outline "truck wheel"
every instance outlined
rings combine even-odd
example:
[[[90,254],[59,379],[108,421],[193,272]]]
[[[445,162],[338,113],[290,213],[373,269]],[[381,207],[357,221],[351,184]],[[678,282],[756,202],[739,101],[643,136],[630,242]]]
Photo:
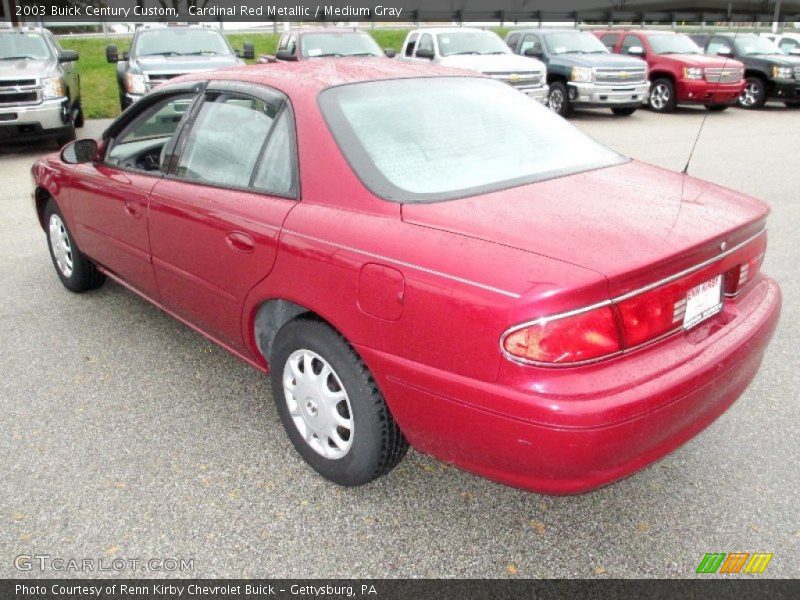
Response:
[[[573,113],[573,108],[570,101],[567,86],[562,82],[556,81],[551,84],[548,97],[548,106],[552,111],[565,118],[569,117]]]
[[[287,323],[277,334],[270,359],[272,388],[277,410],[290,439],[298,452],[311,467],[324,477],[342,486],[354,486],[367,483],[389,472],[401,461],[409,446],[395,422],[370,372],[344,338],[324,323],[302,318]]]
[[[56,137],[56,141],[60,149],[66,144],[75,140],[76,136],[75,125],[71,123],[66,130],[66,132]]]
[[[55,201],[51,197],[48,201],[44,211],[44,221],[51,258],[62,284],[69,290],[76,293],[82,293],[99,287],[105,282],[105,277],[86,256],[81,253],[68,229]]]
[[[708,106],[708,111],[719,112],[720,112],[728,109],[730,105],[712,105]]]
[[[746,78],[745,86],[738,100],[738,105],[743,108],[750,109],[755,109],[763,107],[766,101],[766,96],[765,83],[760,77],[750,76]]]
[[[617,116],[629,116],[633,114],[637,109],[636,107],[617,107],[612,109],[613,114]]]
[[[663,113],[673,112],[677,106],[677,101],[674,83],[669,78],[660,78],[652,81],[649,97],[649,105],[652,110],[656,112]]]
[[[784,103],[786,107],[791,108],[800,108],[800,101],[785,101]]]
[[[78,109],[74,118],[74,124],[76,128],[83,128],[85,120],[82,105],[78,103],[76,108]]]

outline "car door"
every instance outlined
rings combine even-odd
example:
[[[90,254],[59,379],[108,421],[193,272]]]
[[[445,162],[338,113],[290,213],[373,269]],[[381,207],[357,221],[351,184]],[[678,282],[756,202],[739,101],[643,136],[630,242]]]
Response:
[[[72,178],[71,203],[81,250],[115,275],[145,295],[157,299],[158,293],[151,262],[148,226],[148,203],[151,190],[161,178],[160,162],[161,150],[178,132],[197,96],[197,91],[183,89],[155,95],[127,113],[107,131],[103,161],[78,165],[79,177]]]
[[[298,188],[295,132],[291,106],[283,94],[265,87],[234,83],[212,84],[207,89],[192,121],[177,143],[181,149],[166,177],[154,186],[150,204],[150,236],[154,269],[163,306],[235,351],[243,350],[241,320],[243,303],[248,292],[270,272],[275,259],[282,222],[297,202]]]

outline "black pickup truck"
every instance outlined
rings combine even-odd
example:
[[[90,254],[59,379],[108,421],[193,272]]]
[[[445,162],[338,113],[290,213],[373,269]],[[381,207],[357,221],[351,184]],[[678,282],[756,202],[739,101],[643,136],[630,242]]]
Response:
[[[647,74],[647,62],[637,58],[610,53],[596,37],[586,32],[550,29],[523,29],[510,31],[504,39],[514,53],[539,59],[547,65],[547,82],[550,86],[548,104],[553,111],[564,117],[569,116],[576,107],[593,108],[610,108],[616,115],[629,116],[647,99],[650,85]]]
[[[134,34],[129,52],[121,56],[115,44],[106,47],[106,57],[108,62],[117,64],[117,77],[121,109],[125,109],[155,86],[176,76],[192,72],[216,70],[225,67],[245,64],[242,58],[251,59],[255,57],[254,48],[251,43],[245,43],[242,52],[234,51],[223,34],[217,28],[200,26],[158,26],[141,27]]]
[[[800,107],[800,57],[784,54],[776,44],[767,38],[753,34],[717,33],[713,34],[698,34],[690,36],[708,54],[732,57],[745,64],[745,87],[737,103],[741,108],[753,109],[762,108],[767,100],[780,100],[790,107]]]

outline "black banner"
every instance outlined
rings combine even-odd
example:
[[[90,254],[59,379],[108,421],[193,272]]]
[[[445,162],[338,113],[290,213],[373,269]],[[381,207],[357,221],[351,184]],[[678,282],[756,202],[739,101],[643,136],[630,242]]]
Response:
[[[470,0],[96,0],[0,0],[0,21],[21,22],[160,22],[260,22],[264,21],[377,22],[419,22],[423,21],[512,23],[557,21],[562,22],[720,22],[792,21],[800,20],[800,0],[779,0],[778,11],[775,0]]]

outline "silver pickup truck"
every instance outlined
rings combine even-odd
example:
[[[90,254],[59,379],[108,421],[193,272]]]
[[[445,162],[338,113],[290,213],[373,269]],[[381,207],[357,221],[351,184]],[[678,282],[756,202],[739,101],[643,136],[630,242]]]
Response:
[[[21,27],[0,30],[0,141],[33,138],[55,138],[60,146],[75,139],[75,128],[83,125],[83,114],[80,102],[80,82],[75,63],[78,59],[78,52],[71,50],[64,50],[49,31],[36,28]]]

